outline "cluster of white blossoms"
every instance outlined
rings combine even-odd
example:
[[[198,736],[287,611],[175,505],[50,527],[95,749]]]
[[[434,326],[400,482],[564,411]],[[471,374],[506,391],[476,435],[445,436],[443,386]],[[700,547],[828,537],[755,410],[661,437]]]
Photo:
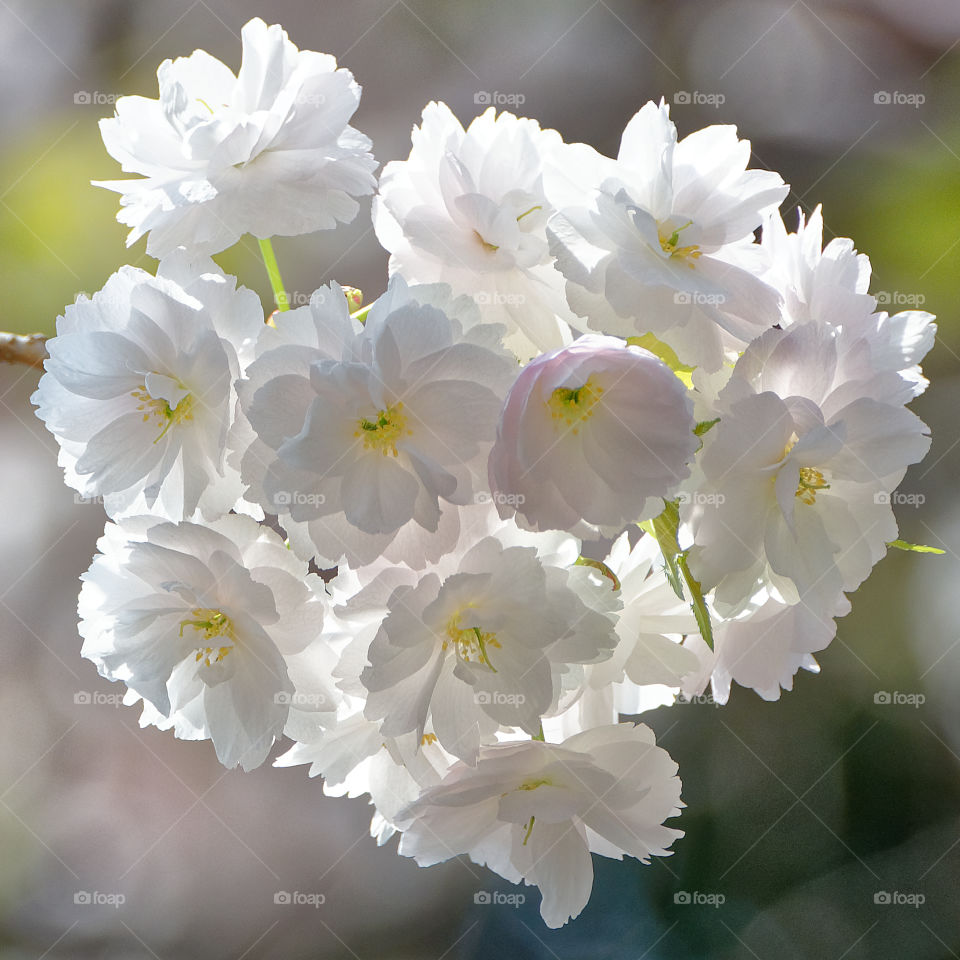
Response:
[[[931,315],[915,311],[887,316],[869,293],[869,261],[845,239],[824,244],[819,209],[789,233],[778,211],[789,190],[776,173],[749,169],[750,147],[731,126],[711,126],[680,139],[665,104],[647,103],[627,124],[616,160],[516,116],[489,110],[464,127],[444,104],[427,105],[407,160],[388,162],[377,183],[368,139],[348,125],[361,91],[329,55],[297,51],[281,28],[254,19],[243,29],[243,63],[237,75],[202,51],[159,67],[160,98],[123,97],[101,128],[108,151],[139,178],[105,184],[122,194],[120,218],[160,261],[155,275],[125,265],[90,299],[82,297],[61,316],[34,402],[58,444],[66,482],[86,498],[101,498],[110,519],[79,596],[82,654],[144,706],[141,722],[212,743],[223,765],[255,768],[286,738],[278,765],[308,764],[330,795],[371,796],[378,842],[400,832],[399,851],[425,866],[463,853],[509,880],[539,886],[545,923],[558,927],[585,908],[593,880],[591,856],[665,857],[681,831],[664,824],[682,809],[677,767],[636,715],[706,691],[725,703],[733,681],[774,700],[831,640],[854,592],[898,537],[890,494],[930,446],[925,426],[905,406],[926,387],[918,365],[935,337]],[[288,310],[269,237],[330,228],[357,215],[357,198],[374,191],[373,227],[390,254],[390,283],[370,307],[333,281],[319,287],[306,306]],[[259,239],[280,309],[266,314],[258,297],[207,259],[247,234]]]

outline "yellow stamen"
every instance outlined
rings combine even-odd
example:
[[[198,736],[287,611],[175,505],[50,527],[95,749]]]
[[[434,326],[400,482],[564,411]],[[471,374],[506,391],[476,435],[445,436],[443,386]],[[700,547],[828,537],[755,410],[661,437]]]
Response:
[[[497,672],[490,661],[487,646],[500,649],[501,645],[497,638],[495,633],[482,631],[479,627],[460,627],[462,612],[449,619],[446,629],[446,638],[442,643],[442,650],[447,650],[451,643],[457,655],[467,663],[473,658],[489,667],[493,672]]]
[[[592,375],[580,387],[572,389],[564,387],[556,388],[552,393],[547,403],[553,419],[558,421],[557,427],[565,425],[573,428],[573,433],[577,435],[581,423],[591,417],[604,392],[604,388],[597,385]]]
[[[435,743],[438,741],[436,734],[432,733],[424,733],[421,738],[421,745],[427,745]]]
[[[700,247],[695,244],[679,246],[679,234],[693,223],[689,220],[686,224],[673,230],[671,234],[667,235],[663,226],[659,224],[658,233],[661,249],[671,257],[686,261],[691,268],[693,268],[692,260],[698,259],[702,254]]]
[[[181,621],[179,634],[182,638],[185,627],[192,626],[198,633],[202,633],[202,638],[205,643],[195,651],[195,660],[198,664],[202,661],[206,666],[222,662],[235,646],[235,637],[233,623],[221,610],[209,608],[196,608],[190,612],[197,619]],[[215,646],[208,645],[206,642],[217,638],[226,638],[229,642],[223,645]]]
[[[823,473],[811,467],[802,467],[799,471],[799,480],[795,495],[805,504],[811,505],[815,503],[817,491],[831,488],[830,484],[826,483]]]
[[[354,437],[363,439],[364,448],[378,451],[385,456],[390,452],[394,457],[398,457],[397,441],[402,437],[413,432],[407,428],[406,417],[403,412],[403,403],[399,401],[394,405],[390,405],[384,410],[380,410],[373,420],[361,418],[354,433]]]
[[[142,419],[144,423],[148,422],[152,416],[161,428],[160,432],[153,442],[158,443],[173,425],[180,425],[193,419],[193,395],[189,393],[182,397],[175,407],[171,408],[167,400],[159,397],[151,397],[145,386],[132,392],[130,396],[140,401],[136,409],[143,412]]]

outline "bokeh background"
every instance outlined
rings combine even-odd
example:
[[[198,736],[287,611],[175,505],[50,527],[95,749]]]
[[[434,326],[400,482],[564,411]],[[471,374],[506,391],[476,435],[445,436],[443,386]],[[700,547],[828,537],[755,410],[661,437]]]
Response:
[[[828,236],[852,236],[874,262],[874,289],[896,310],[919,306],[941,316],[938,343],[924,366],[933,385],[913,407],[933,427],[934,448],[900,488],[914,500],[898,507],[903,538],[945,548],[944,557],[896,554],[883,561],[857,595],[816,675],[803,674],[778,704],[737,688],[725,709],[701,702],[658,711],[645,717],[680,765],[687,807],[678,824],[688,832],[673,856],[646,866],[595,859],[597,883],[582,918],[558,933],[542,927],[536,892],[508,884],[465,860],[422,871],[369,839],[366,801],[328,798],[302,768],[227,773],[209,746],[138,728],[136,715],[79,655],[74,598],[105,516],[62,485],[53,445],[28,402],[39,373],[25,368],[0,368],[0,959],[57,958],[455,960],[502,958],[937,960],[960,956],[960,497],[960,328],[956,319],[960,238],[960,3],[948,0],[322,0],[0,0],[0,330],[53,332],[56,315],[82,291],[95,292],[124,261],[153,269],[141,243],[126,251],[114,195],[88,184],[120,173],[100,144],[96,122],[122,93],[155,96],[158,62],[202,47],[237,68],[240,26],[255,14],[284,25],[298,46],[334,53],[365,87],[355,124],[372,137],[380,161],[407,156],[410,130],[428,99],[445,99],[465,123],[483,109],[481,92],[524,98],[518,111],[613,155],[626,120],[649,98],[667,97],[682,135],[711,122],[735,123],[754,144],[756,165],[773,166],[793,185],[788,207],[824,205]],[[288,286],[300,298],[331,279],[360,286],[371,299],[385,287],[386,257],[373,236],[367,204],[354,224],[332,233],[275,242]],[[270,302],[255,246],[248,242],[217,259]],[[527,894],[520,906],[475,903],[480,891]],[[323,895],[323,906],[274,903],[278,891]]]

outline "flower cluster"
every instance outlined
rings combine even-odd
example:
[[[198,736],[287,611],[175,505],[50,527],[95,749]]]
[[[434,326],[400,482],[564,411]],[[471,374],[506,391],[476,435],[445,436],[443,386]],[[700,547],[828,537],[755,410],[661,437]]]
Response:
[[[730,126],[711,126],[680,139],[665,104],[646,103],[627,125],[615,160],[492,107],[464,128],[445,104],[428,104],[406,160],[389,163],[376,182],[369,140],[348,125],[361,91],[330,56],[297,50],[282,29],[254,19],[243,29],[243,63],[237,75],[202,51],[159,67],[159,100],[125,96],[101,127],[108,152],[143,179],[104,183],[121,194],[121,219],[160,261],[155,274],[123,266],[92,299],[82,297],[61,316],[34,402],[58,444],[66,482],[86,497],[100,497],[110,519],[79,596],[82,654],[144,706],[141,722],[211,743],[224,766],[257,767],[282,737],[292,741],[276,765],[308,764],[330,795],[370,795],[379,843],[400,832],[399,852],[425,866],[464,853],[510,880],[539,886],[545,923],[559,927],[587,905],[593,878],[591,856],[666,856],[681,831],[664,824],[682,809],[676,764],[632,716],[706,691],[724,703],[733,681],[775,700],[830,642],[854,592],[898,536],[890,495],[930,445],[924,424],[905,406],[926,387],[918,364],[933,342],[932,316],[916,311],[887,316],[869,293],[869,260],[844,239],[824,244],[819,208],[790,234],[777,210],[789,190],[776,173],[748,168],[751,146]],[[387,290],[367,308],[335,281],[318,287],[307,306],[287,310],[269,237],[330,228],[357,215],[357,198],[374,191],[372,222],[391,259]],[[246,234],[260,238],[280,309],[266,316],[258,297],[206,259]]]

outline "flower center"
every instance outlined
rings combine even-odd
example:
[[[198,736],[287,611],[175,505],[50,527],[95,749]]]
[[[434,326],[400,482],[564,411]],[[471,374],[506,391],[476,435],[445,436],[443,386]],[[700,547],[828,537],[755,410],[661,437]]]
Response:
[[[156,425],[160,427],[160,432],[153,442],[157,443],[164,437],[172,425],[179,425],[193,419],[193,395],[189,393],[182,397],[175,407],[171,408],[167,400],[160,397],[152,397],[145,386],[132,392],[131,396],[140,401],[136,409],[142,412],[142,421],[146,423],[152,418],[156,421]]]
[[[811,505],[815,503],[817,491],[831,488],[830,484],[826,483],[822,472],[812,467],[801,467],[799,471],[799,480],[795,495],[805,504]]]
[[[403,412],[403,403],[399,401],[394,405],[389,406],[384,410],[380,410],[374,419],[360,418],[353,437],[362,438],[365,449],[378,451],[385,456],[390,452],[394,457],[398,456],[397,442],[401,437],[412,433],[407,427],[406,417]]]
[[[527,791],[532,791],[543,785],[552,785],[550,780],[545,778],[541,778],[539,779],[526,781],[517,787],[518,790]]]
[[[578,433],[580,424],[591,417],[604,392],[604,388],[599,386],[591,375],[584,384],[577,388],[558,387],[552,392],[547,404],[553,419],[558,421],[557,426],[565,425],[573,428],[573,434]]]
[[[235,637],[233,623],[220,609],[206,608],[196,608],[190,612],[195,619],[186,619],[180,622],[180,634],[182,638],[185,627],[192,626],[197,633],[201,633],[203,643],[195,652],[196,663],[202,662],[207,666],[222,662],[235,646]],[[207,643],[218,638],[226,638],[229,642],[222,645],[212,646]]]
[[[700,247],[695,244],[680,246],[680,233],[692,224],[692,220],[672,230],[669,224],[658,223],[658,235],[661,248],[669,257],[684,260],[692,269],[694,265],[691,261],[698,259],[702,254]]]
[[[483,663],[493,671],[497,672],[490,661],[487,647],[502,648],[495,633],[482,631],[479,627],[461,627],[460,623],[462,612],[457,614],[448,621],[442,646],[443,651],[452,646],[458,657],[467,662],[473,660]]]

